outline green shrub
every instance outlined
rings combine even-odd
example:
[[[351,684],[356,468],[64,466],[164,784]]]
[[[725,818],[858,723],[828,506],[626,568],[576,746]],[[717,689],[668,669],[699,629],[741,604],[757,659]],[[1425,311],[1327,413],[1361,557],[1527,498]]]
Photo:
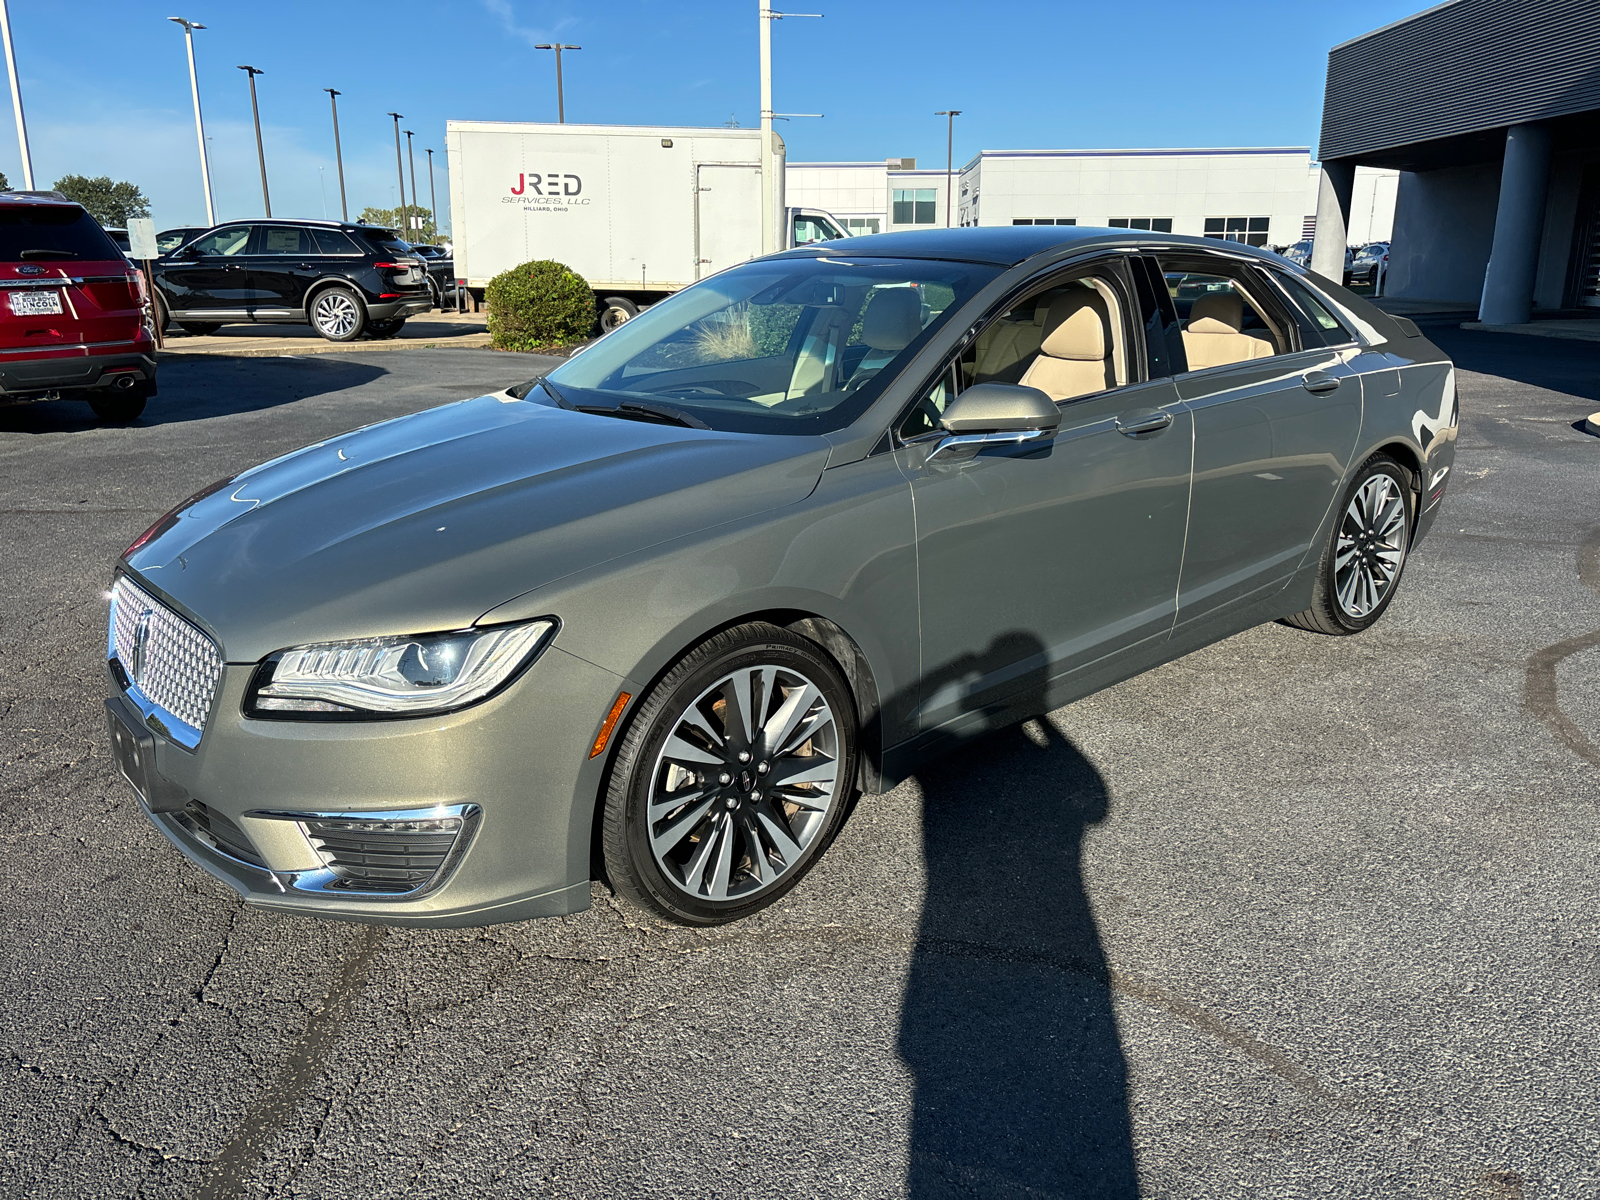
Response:
[[[495,349],[528,351],[580,341],[590,334],[596,318],[595,296],[586,281],[563,264],[548,260],[538,260],[519,265],[491,279],[484,293],[488,309],[487,325]]]

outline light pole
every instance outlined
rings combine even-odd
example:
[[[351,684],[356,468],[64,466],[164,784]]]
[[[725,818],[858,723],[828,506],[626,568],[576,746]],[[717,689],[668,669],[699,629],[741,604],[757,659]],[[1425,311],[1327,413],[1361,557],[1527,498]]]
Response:
[[[192,22],[180,17],[169,17],[170,21],[180,24],[185,30],[186,44],[202,176],[208,224],[215,226],[216,219],[209,172],[208,160],[198,88],[193,41],[193,31],[206,28],[203,24]]]
[[[6,62],[9,75],[14,114],[17,127],[25,189],[32,191],[34,186],[29,145],[28,141],[10,26],[8,8],[5,0],[0,0],[0,34],[3,34]]]
[[[396,210],[397,216],[397,224],[403,224],[405,205],[404,176],[400,143],[401,130],[399,122],[404,117],[396,112],[390,112],[386,115],[391,116],[394,120],[397,172],[399,183],[399,204]]]
[[[418,207],[418,195],[416,186],[413,141],[413,131],[405,130],[408,161],[409,161],[412,202],[412,207]],[[408,219],[407,235],[411,232]]]
[[[242,65],[237,68],[248,73],[256,138],[265,212],[266,217],[271,217],[270,196],[269,194],[255,83],[255,77],[265,72],[252,66]]]
[[[787,219],[785,199],[785,170],[780,142],[771,126],[774,119],[795,116],[821,116],[821,114],[778,114],[773,111],[771,73],[771,21],[787,18],[820,18],[822,14],[784,13],[772,9],[767,0],[757,0],[760,25],[759,51],[761,170],[763,198],[762,215],[762,252],[769,253],[788,248],[778,243],[787,240]]]
[[[434,179],[433,158],[434,151],[430,149],[424,149],[428,159],[428,172],[430,183],[430,201],[433,215],[432,220],[434,233],[436,240],[439,234],[437,219],[436,195]]]
[[[960,115],[962,110],[943,110],[934,114],[947,116],[947,172],[946,195],[946,228],[951,227],[951,211],[954,200],[952,180],[953,168],[953,120],[955,116]]]
[[[558,123],[564,123],[564,98],[561,55],[564,50],[580,50],[582,46],[559,44],[539,44],[534,47],[541,50],[554,50],[556,58],[556,68],[558,92]]]
[[[348,212],[342,163],[342,153],[338,125],[336,97],[341,93],[332,88],[322,89],[330,95],[330,102],[332,107],[333,127],[335,140],[336,158],[340,187],[342,220],[348,222]]]

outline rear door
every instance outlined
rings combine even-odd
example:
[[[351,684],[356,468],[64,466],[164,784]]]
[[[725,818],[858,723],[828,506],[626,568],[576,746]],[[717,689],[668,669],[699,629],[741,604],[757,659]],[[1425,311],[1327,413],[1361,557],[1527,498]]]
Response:
[[[256,227],[256,240],[250,248],[248,267],[253,298],[254,314],[257,319],[289,315],[303,309],[306,290],[321,272],[317,247],[309,230],[297,226],[263,225]]]
[[[761,252],[761,218],[762,204],[760,167],[754,164],[707,164],[697,166],[696,221],[696,279],[702,278],[755,257]]]

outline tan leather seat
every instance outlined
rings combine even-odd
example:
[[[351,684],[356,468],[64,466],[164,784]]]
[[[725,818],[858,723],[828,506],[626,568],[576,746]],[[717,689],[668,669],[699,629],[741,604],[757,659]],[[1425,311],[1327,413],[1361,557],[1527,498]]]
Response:
[[[1244,308],[1242,298],[1236,293],[1220,292],[1206,295],[1194,300],[1189,321],[1182,334],[1190,370],[1196,370],[1269,357],[1277,353],[1271,340],[1261,335],[1241,332]]]
[[[1003,318],[995,322],[979,339],[973,381],[1017,383],[1029,362],[1040,351],[1049,307],[1047,300],[1042,296],[1035,305],[1032,318],[1023,322]]]
[[[922,328],[921,297],[917,290],[910,288],[883,288],[871,297],[863,315],[860,339],[869,349],[847,382],[845,390],[852,391],[863,385],[920,335]]]
[[[1021,385],[1039,388],[1056,401],[1060,401],[1105,390],[1116,386],[1108,311],[1105,302],[1097,293],[1077,289],[1050,305],[1039,354],[1020,379]]]

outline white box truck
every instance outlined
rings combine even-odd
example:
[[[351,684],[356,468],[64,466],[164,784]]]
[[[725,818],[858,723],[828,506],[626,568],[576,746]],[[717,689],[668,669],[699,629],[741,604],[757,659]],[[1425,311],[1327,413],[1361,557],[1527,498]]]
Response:
[[[582,276],[596,292],[602,329],[611,329],[666,295],[762,253],[761,133],[754,129],[651,127],[458,121],[446,122],[455,272],[459,284],[479,299],[490,278],[523,262],[544,258],[561,262]],[[782,247],[847,236],[837,220],[819,209],[784,209]],[[780,189],[784,168],[782,143],[775,138],[774,175]]]

